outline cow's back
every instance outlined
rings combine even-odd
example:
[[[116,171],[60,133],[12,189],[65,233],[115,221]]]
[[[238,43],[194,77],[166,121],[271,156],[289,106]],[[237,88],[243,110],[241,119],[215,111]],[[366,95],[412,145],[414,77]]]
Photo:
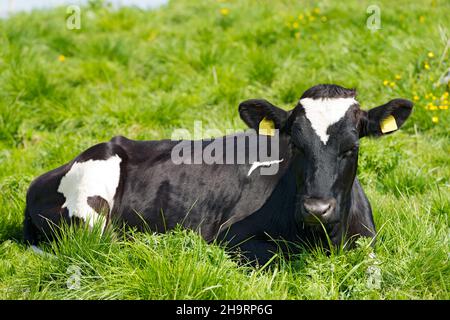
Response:
[[[128,225],[142,229],[146,228],[159,232],[164,232],[173,228],[178,224],[199,231],[205,239],[212,240],[221,230],[255,212],[262,207],[274,189],[282,174],[283,168],[278,175],[270,176],[262,176],[255,174],[248,176],[249,164],[183,164],[175,164],[171,157],[171,153],[175,145],[181,142],[168,140],[154,141],[133,141],[120,136],[111,140],[127,152],[128,158],[123,175],[124,183],[122,200],[115,210],[117,219]],[[202,149],[206,148],[209,142],[202,142]]]
[[[86,150],[70,162],[37,178],[30,187],[27,198],[26,221],[25,226],[34,226],[47,233],[49,224],[59,225],[62,220],[87,222],[91,225],[100,219],[105,225],[110,218],[128,226],[160,232],[164,232],[173,228],[178,224],[199,231],[206,240],[212,240],[220,231],[252,214],[262,207],[272,193],[286,168],[283,162],[277,175],[269,176],[261,176],[256,172],[251,175],[247,174],[251,165],[247,163],[241,164],[175,164],[171,157],[173,148],[179,141],[164,140],[156,141],[136,141],[118,136],[105,143],[101,143]],[[202,148],[206,147],[209,142],[202,141]]]

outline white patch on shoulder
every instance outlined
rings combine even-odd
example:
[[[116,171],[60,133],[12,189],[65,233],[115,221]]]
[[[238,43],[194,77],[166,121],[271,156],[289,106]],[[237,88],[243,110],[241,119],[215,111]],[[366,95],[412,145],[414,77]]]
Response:
[[[359,103],[353,98],[335,98],[317,99],[306,98],[299,100],[304,109],[306,116],[310,122],[312,127],[323,143],[326,144],[329,138],[327,131],[329,127],[340,120],[345,114],[351,105]]]
[[[114,203],[114,198],[120,179],[120,165],[121,159],[117,154],[106,160],[88,160],[84,162],[75,162],[65,176],[61,180],[58,191],[63,194],[66,200],[62,207],[67,207],[69,212],[69,217],[77,217],[82,219],[92,227],[97,220],[101,219],[105,222],[105,218],[97,213],[87,202],[89,196],[99,196],[105,199],[108,203],[110,210],[112,210]]]
[[[259,167],[268,167],[272,165],[272,164],[276,164],[280,163],[285,159],[280,159],[282,160],[277,160],[261,162],[256,161],[252,163],[252,165],[248,172],[247,176],[250,176],[253,171]]]

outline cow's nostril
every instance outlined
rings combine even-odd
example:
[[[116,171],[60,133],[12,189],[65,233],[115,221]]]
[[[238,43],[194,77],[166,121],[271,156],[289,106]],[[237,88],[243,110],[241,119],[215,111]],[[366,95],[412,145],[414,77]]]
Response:
[[[304,206],[307,212],[311,214],[316,216],[320,216],[328,212],[332,206],[332,202],[328,200],[317,199],[309,198],[310,199],[305,199],[304,204]]]

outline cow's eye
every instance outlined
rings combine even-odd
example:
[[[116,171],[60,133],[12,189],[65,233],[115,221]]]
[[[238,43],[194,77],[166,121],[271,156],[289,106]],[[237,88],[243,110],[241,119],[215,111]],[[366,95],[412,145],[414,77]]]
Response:
[[[358,146],[353,146],[352,148],[348,149],[341,154],[342,157],[347,158],[345,157],[350,157],[356,154],[358,150]]]

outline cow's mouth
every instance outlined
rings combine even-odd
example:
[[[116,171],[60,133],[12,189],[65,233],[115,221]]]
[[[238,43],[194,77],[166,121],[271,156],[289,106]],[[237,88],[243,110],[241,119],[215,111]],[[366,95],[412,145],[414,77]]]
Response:
[[[305,224],[312,225],[319,225],[323,224],[326,225],[338,222],[333,219],[325,219],[316,217],[311,215],[307,215],[306,218],[304,215],[303,220],[303,221]]]

